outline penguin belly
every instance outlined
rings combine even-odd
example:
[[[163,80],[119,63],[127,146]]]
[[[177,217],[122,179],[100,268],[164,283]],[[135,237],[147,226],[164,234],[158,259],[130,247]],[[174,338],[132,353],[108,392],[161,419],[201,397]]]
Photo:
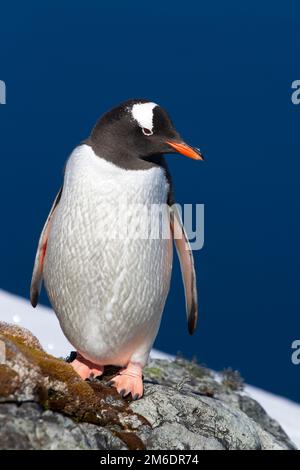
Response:
[[[153,231],[155,236],[148,238],[140,234],[145,217],[146,208],[166,203],[169,186],[162,167],[155,167],[145,170],[125,170],[95,155],[91,147],[85,144],[76,148],[69,159],[66,168],[62,195],[51,224],[44,264],[44,282],[50,300],[64,333],[74,347],[86,358],[101,365],[126,365],[129,360],[145,364],[157,333],[169,288],[172,265],[172,241],[168,219],[164,217],[164,237],[155,237],[157,226]],[[156,219],[155,224],[161,223]]]

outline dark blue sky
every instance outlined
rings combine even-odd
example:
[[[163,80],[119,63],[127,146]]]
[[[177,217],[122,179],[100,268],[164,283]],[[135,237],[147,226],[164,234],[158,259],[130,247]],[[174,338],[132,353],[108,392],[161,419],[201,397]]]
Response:
[[[300,401],[299,381],[300,367],[291,364],[291,342],[300,338],[299,249],[300,230],[299,203],[300,144],[299,139],[300,106],[291,103],[291,82],[300,78],[300,2],[176,1],[153,2],[81,1],[56,1],[7,2],[1,5],[0,40],[0,78],[7,84],[7,104],[0,107],[1,199],[2,203],[0,287],[27,297],[37,239],[52,200],[61,181],[63,165],[72,148],[86,136],[100,114],[126,98],[146,97],[163,105],[170,113],[178,129],[188,142],[201,148],[207,159],[203,164],[175,155],[167,157],[175,181],[176,197],[180,203],[205,203],[205,247],[195,254],[200,300],[199,330],[193,338],[188,337],[185,319],[184,298],[177,264],[174,270],[172,287],[156,347],[171,353],[181,352],[215,369],[229,366],[239,369],[248,382]],[[44,293],[41,301],[48,302]]]

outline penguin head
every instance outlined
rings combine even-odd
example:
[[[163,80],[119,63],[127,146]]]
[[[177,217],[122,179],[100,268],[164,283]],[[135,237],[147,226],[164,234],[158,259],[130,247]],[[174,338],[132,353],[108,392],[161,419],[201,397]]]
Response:
[[[98,121],[91,134],[91,140],[98,144],[99,152],[109,153],[112,158],[112,153],[116,154],[127,155],[128,158],[147,158],[153,155],[157,155],[169,153],[178,153],[197,160],[203,160],[200,150],[192,147],[184,142],[174,127],[172,121],[167,113],[162,107],[155,103],[144,99],[133,99],[123,103],[109,111]]]

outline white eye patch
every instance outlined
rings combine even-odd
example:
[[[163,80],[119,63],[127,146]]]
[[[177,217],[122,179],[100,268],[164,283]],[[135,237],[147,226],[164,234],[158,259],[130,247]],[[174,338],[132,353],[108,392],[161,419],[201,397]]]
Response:
[[[146,128],[142,128],[142,131],[144,135],[148,136],[153,135],[153,131],[149,129]]]
[[[153,109],[157,106],[159,106],[155,103],[151,102],[147,102],[145,103],[137,103],[133,105],[131,109],[131,113],[133,118],[138,124],[142,129],[146,129],[147,133],[143,132],[147,135],[152,135],[153,133]]]

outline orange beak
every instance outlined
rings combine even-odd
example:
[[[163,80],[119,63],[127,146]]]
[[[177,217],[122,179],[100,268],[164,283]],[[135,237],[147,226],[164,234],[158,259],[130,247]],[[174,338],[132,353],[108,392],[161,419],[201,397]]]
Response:
[[[204,158],[199,150],[192,147],[183,142],[166,141],[166,143],[176,150],[175,151],[190,158],[197,160],[204,160]]]

